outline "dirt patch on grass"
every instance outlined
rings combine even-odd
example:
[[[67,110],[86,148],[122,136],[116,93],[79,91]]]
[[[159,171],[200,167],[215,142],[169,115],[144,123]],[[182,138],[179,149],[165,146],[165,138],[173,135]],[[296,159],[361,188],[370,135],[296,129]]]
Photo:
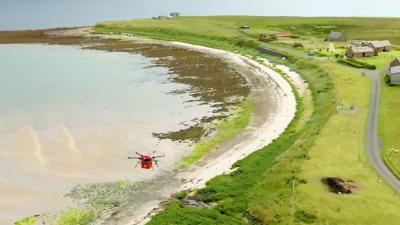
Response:
[[[331,193],[340,194],[354,194],[358,189],[358,187],[354,181],[350,180],[344,180],[338,177],[326,177],[321,179],[321,182],[328,187],[328,189]]]

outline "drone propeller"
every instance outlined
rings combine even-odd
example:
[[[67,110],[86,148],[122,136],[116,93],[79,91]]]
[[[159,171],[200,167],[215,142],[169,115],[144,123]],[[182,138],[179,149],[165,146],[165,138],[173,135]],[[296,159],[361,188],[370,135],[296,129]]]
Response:
[[[154,164],[158,167],[159,167],[158,162],[158,160],[154,160],[153,158]]]
[[[135,166],[134,168],[137,168],[138,164],[139,166],[140,161],[138,161]]]
[[[128,157],[128,159],[135,159],[140,160],[142,158],[138,157]]]

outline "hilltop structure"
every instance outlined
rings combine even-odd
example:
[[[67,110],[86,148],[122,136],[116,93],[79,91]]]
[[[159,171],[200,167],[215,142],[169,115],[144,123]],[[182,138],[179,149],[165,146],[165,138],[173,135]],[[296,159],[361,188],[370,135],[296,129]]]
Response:
[[[171,12],[170,15],[170,17],[174,17],[175,18],[180,16],[182,14],[179,12]]]
[[[162,20],[176,18],[181,16],[181,13],[179,12],[171,12],[169,15],[169,16],[164,15],[160,15],[156,17],[152,17],[152,19],[158,20]]]

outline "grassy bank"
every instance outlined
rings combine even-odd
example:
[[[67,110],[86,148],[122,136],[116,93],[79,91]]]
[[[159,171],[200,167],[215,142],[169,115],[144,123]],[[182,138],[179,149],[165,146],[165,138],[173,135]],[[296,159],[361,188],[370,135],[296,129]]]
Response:
[[[385,82],[382,73],[381,82],[381,93],[380,106],[379,129],[379,134],[381,139],[383,143],[383,157],[386,163],[397,177],[400,178],[400,143],[399,139],[400,135],[400,128],[399,130],[400,122],[399,114],[400,112],[400,88],[397,86],[388,86]]]
[[[296,212],[305,212],[312,217],[315,224],[351,224],[355,225],[396,224],[399,218],[396,213],[400,205],[399,200],[400,196],[377,177],[365,153],[364,141],[370,96],[370,81],[352,70],[335,64],[324,63],[320,64],[332,75],[335,86],[335,94],[338,101],[344,107],[338,109],[330,118],[319,134],[308,155],[309,159],[302,162],[298,176],[302,182],[296,182],[288,204],[293,207],[292,215],[288,214],[287,221],[299,220],[296,216]],[[327,189],[320,181],[325,177],[339,177],[345,180],[353,180],[357,187],[354,194],[348,195],[340,195],[329,193]],[[277,207],[277,211],[283,211],[286,207],[281,205]],[[351,105],[355,106],[355,110],[350,110]],[[269,195],[263,196],[268,199]]]
[[[239,133],[244,129],[249,126],[252,116],[254,113],[254,103],[250,96],[248,99],[243,102],[240,106],[236,108],[233,114],[232,118],[228,118],[221,121],[217,121],[216,124],[211,125],[211,129],[216,130],[216,134],[209,138],[204,139],[195,145],[191,154],[187,156],[180,162],[179,166],[182,167],[192,164],[200,160],[205,154],[209,153],[221,144],[228,140],[232,138]]]
[[[34,225],[38,222],[37,221],[35,218],[31,217],[27,217],[25,218],[15,222],[15,225]]]
[[[315,110],[311,118],[304,127],[298,131],[301,115],[305,112],[302,108],[304,104],[299,104],[299,110],[294,121],[280,138],[276,140],[270,145],[259,150],[243,160],[236,163],[234,166],[239,168],[233,174],[218,176],[207,183],[207,187],[198,191],[195,196],[199,200],[203,201],[215,206],[214,212],[224,216],[228,215],[230,220],[234,219],[236,223],[253,223],[260,222],[267,217],[267,213],[273,217],[283,213],[286,209],[276,214],[268,210],[266,212],[257,201],[267,202],[270,198],[259,198],[259,195],[269,193],[280,197],[273,202],[279,202],[283,203],[287,199],[286,194],[291,192],[290,184],[292,180],[301,180],[297,177],[302,161],[306,160],[308,151],[315,139],[321,126],[329,117],[333,110],[334,101],[322,101],[329,96],[333,96],[332,88],[333,86],[329,78],[324,76],[324,71],[320,71],[318,67],[302,60],[296,61],[296,67],[301,70],[310,72],[310,86],[313,86],[317,92],[313,92],[314,98],[317,99],[319,104],[314,104]],[[149,224],[190,224],[190,218],[177,218],[173,216],[178,211],[183,214],[195,210],[189,207],[184,207],[177,202],[172,202],[165,211],[155,217]],[[203,223],[202,217],[206,215],[208,210],[200,209],[195,209],[200,216],[195,222]],[[266,186],[262,184],[266,181],[272,182],[273,186]],[[322,76],[312,76],[316,73]],[[225,224],[231,224],[227,219]],[[210,224],[221,224],[217,222]]]
[[[394,60],[395,58],[400,56],[400,51],[396,50],[392,50],[394,51],[387,52],[383,52],[379,53],[379,56],[361,59],[359,59],[369,64],[375,65],[378,68],[387,67],[390,63],[390,62]]]
[[[155,216],[149,224],[315,224],[396,224],[400,218],[396,213],[400,206],[400,196],[384,183],[379,182],[379,178],[368,162],[365,152],[364,142],[370,93],[370,84],[368,80],[347,67],[329,61],[325,62],[303,59],[302,49],[296,50],[288,44],[278,43],[258,43],[258,45],[270,47],[290,55],[290,65],[300,73],[309,83],[313,99],[312,115],[306,122],[301,120],[310,110],[310,106],[299,99],[299,109],[295,119],[281,137],[268,146],[263,148],[235,164],[237,170],[231,174],[219,176],[209,181],[206,188],[196,191],[194,198],[210,204],[213,208],[205,209],[186,207],[177,200],[171,201],[164,211]],[[181,41],[234,51],[253,56],[260,56],[254,50],[253,43],[258,34],[266,32],[289,31],[313,42],[318,38],[318,43],[331,30],[345,30],[352,39],[388,39],[396,44],[400,44],[400,35],[395,28],[400,24],[400,20],[392,19],[330,18],[208,17],[203,18],[195,17],[164,21],[148,20],[111,22],[98,25],[95,30],[102,32],[113,32],[137,34],[149,37]],[[330,193],[320,180],[330,176],[352,180],[357,187],[352,195],[341,195]],[[238,30],[239,24],[247,24],[252,28],[247,31]],[[238,38],[246,40],[242,46],[233,40]],[[383,102],[384,108],[393,103]],[[344,107],[337,108],[338,104]]]

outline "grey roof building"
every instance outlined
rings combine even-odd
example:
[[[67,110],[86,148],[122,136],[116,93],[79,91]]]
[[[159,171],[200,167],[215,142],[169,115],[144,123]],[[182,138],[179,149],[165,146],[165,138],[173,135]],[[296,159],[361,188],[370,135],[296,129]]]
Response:
[[[392,67],[389,69],[390,83],[396,85],[400,85],[400,66],[394,66],[396,67]]]
[[[347,39],[346,35],[342,32],[331,31],[326,40],[328,41],[335,42],[342,42],[347,40]]]
[[[395,58],[391,63],[389,68],[388,73],[390,84],[395,85],[400,85],[400,58]]]

